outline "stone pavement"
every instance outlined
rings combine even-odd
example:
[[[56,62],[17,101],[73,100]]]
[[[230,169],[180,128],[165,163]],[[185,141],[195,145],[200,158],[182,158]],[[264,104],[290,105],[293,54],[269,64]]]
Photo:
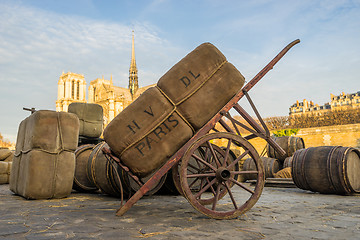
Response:
[[[119,199],[100,194],[90,194],[73,192],[68,198],[49,200],[26,200],[19,196],[13,195],[9,189],[9,185],[0,185],[0,239],[138,239],[142,238],[153,239],[360,239],[360,195],[349,196],[327,195],[314,193],[295,188],[265,187],[259,200],[250,210],[236,219],[228,220],[215,220],[205,216],[193,208],[183,196],[156,195],[142,198],[122,217],[115,216],[115,212],[120,203]]]

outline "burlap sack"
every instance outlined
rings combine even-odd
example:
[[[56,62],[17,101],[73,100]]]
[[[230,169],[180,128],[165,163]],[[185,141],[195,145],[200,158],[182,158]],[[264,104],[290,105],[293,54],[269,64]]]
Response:
[[[3,161],[7,158],[12,154],[11,150],[7,148],[0,148],[0,161]]]
[[[82,136],[93,138],[97,138],[101,136],[103,129],[103,109],[101,105],[92,103],[85,103],[75,102],[70,104],[67,111],[76,114],[79,118],[80,122],[80,126],[79,135]]]
[[[8,157],[3,160],[5,162],[12,162],[13,160],[14,154],[12,150],[11,153]]]
[[[7,184],[9,183],[11,167],[12,167],[12,162],[7,162],[3,161],[5,162],[0,162],[0,184]]]
[[[28,118],[28,122],[26,128],[26,133],[24,144],[23,151],[30,151],[28,150],[39,148],[45,151],[52,152],[57,152],[63,149],[74,151],[76,150],[78,143],[78,137],[79,121],[78,117],[74,114],[65,112],[58,112],[47,110],[41,110],[37,111]]]
[[[177,107],[180,114],[197,130],[209,121],[243,86],[245,80],[241,73],[230,63],[226,59],[220,51],[216,47],[209,43],[204,43],[190,53],[175,65],[164,75],[158,81],[157,85],[163,92]]]
[[[0,174],[0,184],[8,184],[9,182],[9,175],[7,174]]]
[[[192,129],[180,115],[176,112],[174,107],[156,87],[152,87],[147,90],[138,98],[113,119],[105,129],[103,134],[105,140],[115,154],[120,157],[123,163],[127,166],[135,173],[141,177],[145,177],[165,163],[178,149],[190,139],[193,133]]]
[[[77,116],[71,113],[42,110],[36,112],[21,122],[19,128],[13,165],[11,169],[10,180],[10,190],[28,199],[36,199],[59,198],[68,196],[71,192],[73,182],[75,167],[75,158],[74,151],[77,146],[79,126],[79,121]]]
[[[274,178],[292,178],[291,169],[291,167],[287,167],[282,169],[281,170],[274,174]]]
[[[8,170],[9,166],[8,162],[5,162],[1,161],[0,164],[0,174],[8,174]]]

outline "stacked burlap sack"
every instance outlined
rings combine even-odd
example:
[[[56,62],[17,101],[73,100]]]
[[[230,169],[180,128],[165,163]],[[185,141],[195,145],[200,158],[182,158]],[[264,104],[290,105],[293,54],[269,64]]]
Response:
[[[96,144],[102,141],[101,137],[103,129],[103,110],[102,105],[91,103],[72,102],[68,108],[68,112],[76,114],[78,117],[80,122],[79,135],[79,140],[78,145],[90,144]]]
[[[17,194],[22,196],[27,199],[41,199],[60,198],[67,197],[71,192],[73,183],[75,167],[75,156],[74,152],[78,144],[79,120],[77,116],[71,113],[40,110],[32,114],[20,123],[17,137],[15,154],[13,160],[10,177],[10,190]]]
[[[110,147],[113,153],[119,157],[124,164],[140,177],[146,177],[159,168],[180,148],[192,137],[194,133],[210,120],[243,86],[244,78],[241,74],[225,57],[216,47],[209,43],[204,43],[191,52],[175,65],[161,77],[155,87],[150,88],[112,120],[105,129],[103,135],[106,142]]]
[[[0,148],[0,184],[5,184],[9,183],[10,173],[11,169],[12,161],[14,154],[10,149],[6,148]]]

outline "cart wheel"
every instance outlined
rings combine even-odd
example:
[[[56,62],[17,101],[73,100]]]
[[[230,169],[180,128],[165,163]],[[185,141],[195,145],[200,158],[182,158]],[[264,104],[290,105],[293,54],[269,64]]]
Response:
[[[216,166],[216,161],[212,155],[212,151],[207,144],[203,144],[193,152],[195,155],[203,159],[213,166]],[[187,164],[193,167],[188,170],[188,174],[201,173],[207,172],[211,170],[207,165],[201,164],[193,157],[191,157]],[[198,177],[198,178],[188,179],[189,188],[193,192],[197,192],[201,190],[208,182],[211,178],[211,177],[207,179]],[[180,173],[181,161],[175,165],[172,169],[172,175],[174,184],[177,190],[181,195],[185,196],[182,189],[180,181]],[[218,159],[224,159],[225,155],[225,151],[221,148],[215,144],[211,144],[211,147],[216,155]],[[199,201],[202,205],[212,204],[213,200],[213,195],[208,198],[200,198]],[[219,195],[219,199],[226,195],[226,190],[222,189]],[[235,170],[238,170],[239,168],[238,164],[235,164]],[[210,188],[206,191],[211,191],[212,189]],[[231,161],[230,158],[226,161]],[[233,185],[231,183],[230,187]]]
[[[217,219],[225,219],[234,218],[244,213],[248,210],[256,203],[260,196],[264,185],[264,170],[262,162],[255,148],[245,139],[237,135],[229,133],[212,133],[201,137],[190,147],[182,158],[180,170],[180,181],[181,187],[185,196],[193,207],[202,213],[210,217]],[[246,158],[252,158],[255,163],[257,170],[251,171],[246,171],[238,170],[236,166],[240,160]],[[246,183],[242,183],[237,180],[239,174],[246,174],[248,173],[257,174],[257,180],[255,186],[251,186]],[[228,155],[231,148],[239,148],[242,154],[234,160]],[[211,142],[217,141],[225,144],[225,149],[218,148],[225,154],[220,154]],[[192,181],[199,181],[203,183],[198,191],[192,191],[191,187]],[[208,153],[201,157],[195,153],[205,146],[208,146]],[[210,202],[211,205],[205,205],[204,201]],[[192,162],[195,160],[196,164]]]

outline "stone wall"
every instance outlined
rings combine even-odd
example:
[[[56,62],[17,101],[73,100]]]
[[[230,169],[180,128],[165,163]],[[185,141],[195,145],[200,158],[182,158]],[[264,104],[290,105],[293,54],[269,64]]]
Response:
[[[300,129],[296,136],[303,138],[306,148],[311,147],[331,145],[332,146],[336,146],[355,147],[360,148],[360,124],[351,124],[347,125],[341,125],[331,126],[312,128],[308,128]],[[266,145],[266,141],[262,139],[257,138],[249,141],[257,150],[259,154],[261,154]]]
[[[313,128],[308,128],[302,129],[297,133],[296,137],[301,137],[304,139],[306,147],[324,146],[327,145],[337,146],[337,145],[349,147],[360,147],[360,124],[351,124],[347,125],[340,125],[323,127]]]

